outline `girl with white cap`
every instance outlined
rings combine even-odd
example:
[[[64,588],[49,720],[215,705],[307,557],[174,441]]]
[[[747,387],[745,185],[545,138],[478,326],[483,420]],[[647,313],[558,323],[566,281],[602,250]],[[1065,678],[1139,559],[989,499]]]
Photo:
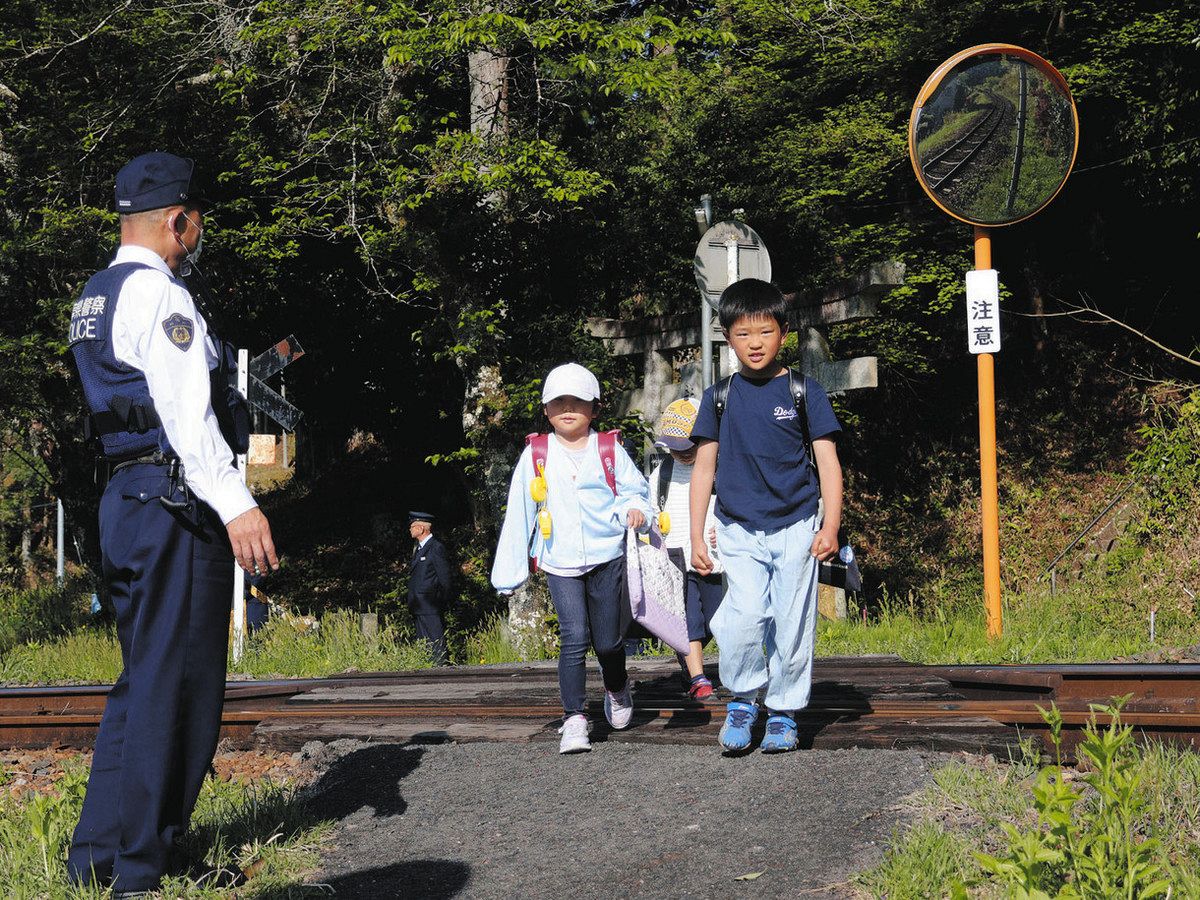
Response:
[[[644,529],[650,515],[647,480],[612,435],[599,435],[590,427],[597,414],[600,386],[594,374],[575,362],[553,368],[542,386],[543,409],[554,433],[531,436],[514,469],[491,579],[499,593],[509,594],[528,580],[531,555],[546,576],[560,629],[559,683],[564,712],[560,753],[590,751],[589,724],[586,714],[586,654],[589,644],[595,649],[605,685],[604,711],[613,729],[629,727],[633,709],[623,641],[628,616],[623,599],[625,528]]]

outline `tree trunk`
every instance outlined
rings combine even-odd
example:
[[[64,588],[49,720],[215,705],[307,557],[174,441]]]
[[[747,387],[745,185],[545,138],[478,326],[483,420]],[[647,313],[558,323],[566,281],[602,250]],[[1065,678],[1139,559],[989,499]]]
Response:
[[[469,52],[468,57],[468,75],[470,90],[470,123],[471,131],[486,141],[507,136],[509,127],[508,104],[508,76],[509,57],[498,50],[491,48]]]
[[[1026,266],[1025,273],[1030,292],[1030,310],[1034,317],[1031,321],[1034,351],[1040,356],[1045,350],[1050,337],[1048,322],[1044,317],[1045,311],[1045,300],[1039,272],[1032,266]]]
[[[497,49],[489,48],[470,52],[468,58],[470,130],[482,140],[485,146],[505,139],[509,132],[508,86],[507,78],[509,58]],[[500,191],[491,191],[484,197],[484,205],[493,210],[498,210],[504,205],[505,197]],[[485,163],[480,169],[486,172],[487,168]]]

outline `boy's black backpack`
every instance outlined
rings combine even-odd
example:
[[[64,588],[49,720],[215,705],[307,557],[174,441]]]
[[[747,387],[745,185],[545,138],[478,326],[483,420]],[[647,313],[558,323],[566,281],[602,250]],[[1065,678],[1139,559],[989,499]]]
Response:
[[[806,403],[807,394],[805,377],[793,368],[788,368],[789,386],[800,427],[808,463],[816,474],[816,468]],[[719,433],[720,420],[726,408],[733,375],[728,375],[714,385],[714,403]]]

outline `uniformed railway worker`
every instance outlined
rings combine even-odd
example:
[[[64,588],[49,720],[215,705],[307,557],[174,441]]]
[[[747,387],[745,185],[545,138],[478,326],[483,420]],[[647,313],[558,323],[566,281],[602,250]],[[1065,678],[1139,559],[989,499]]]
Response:
[[[84,805],[67,860],[71,876],[77,883],[111,885],[117,898],[154,890],[169,868],[173,841],[186,827],[218,743],[235,559],[248,572],[279,567],[268,522],[250,495],[236,467],[234,451],[249,437],[239,400],[227,377],[228,348],[211,335],[179,273],[188,274],[202,246],[204,211],[192,192],[193,161],[164,153],[149,153],[132,160],[117,173],[115,196],[122,242],[112,263],[89,280],[72,310],[69,340],[85,396],[91,433],[99,439],[112,474],[99,505],[103,575],[113,598],[124,668],[109,696],[98,735]]]
[[[409,511],[410,535],[417,544],[412,557],[408,594],[408,605],[415,618],[418,636],[429,643],[435,665],[444,665],[448,662],[444,634],[444,610],[450,599],[452,586],[450,561],[446,547],[432,534],[433,515],[419,511]]]

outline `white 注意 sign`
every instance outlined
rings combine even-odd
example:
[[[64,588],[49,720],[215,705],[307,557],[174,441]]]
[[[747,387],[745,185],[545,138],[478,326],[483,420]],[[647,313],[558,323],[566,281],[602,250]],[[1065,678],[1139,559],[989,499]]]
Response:
[[[995,269],[969,271],[966,276],[967,320],[968,347],[972,354],[997,353],[1001,348],[998,273]]]

